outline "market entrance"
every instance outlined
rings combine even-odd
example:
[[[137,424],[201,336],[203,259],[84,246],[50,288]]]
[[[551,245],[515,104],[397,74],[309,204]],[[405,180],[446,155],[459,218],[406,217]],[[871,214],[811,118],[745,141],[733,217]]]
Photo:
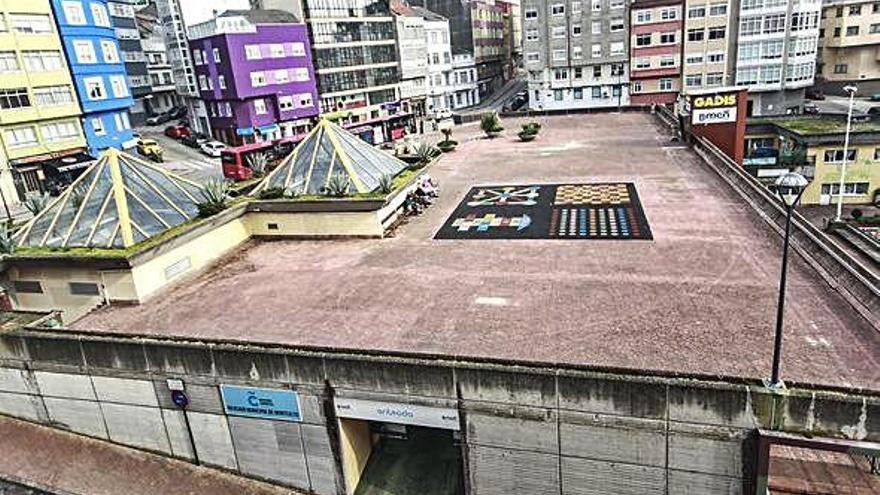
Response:
[[[342,460],[347,495],[463,495],[464,489],[458,414],[456,410],[412,405],[336,398],[335,403],[339,419]]]

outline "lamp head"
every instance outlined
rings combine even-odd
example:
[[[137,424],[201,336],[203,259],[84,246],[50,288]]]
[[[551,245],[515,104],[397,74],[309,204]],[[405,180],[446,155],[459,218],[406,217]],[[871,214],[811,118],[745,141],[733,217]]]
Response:
[[[848,85],[843,87],[843,90],[849,93],[856,93],[858,89],[856,86],[852,85]]]
[[[802,175],[795,172],[788,172],[776,178],[778,179],[775,181],[776,191],[783,203],[789,208],[795,206],[799,200],[808,182]]]

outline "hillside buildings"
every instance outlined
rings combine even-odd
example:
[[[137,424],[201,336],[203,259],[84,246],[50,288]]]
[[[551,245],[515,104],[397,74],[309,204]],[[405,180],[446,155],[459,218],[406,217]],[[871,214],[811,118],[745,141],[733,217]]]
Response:
[[[111,147],[121,149],[133,147],[135,143],[128,110],[133,104],[126,70],[115,31],[111,23],[106,0],[51,0],[54,15],[82,110],[82,125],[90,153],[95,157],[101,150]],[[73,129],[67,128],[63,131],[73,136]]]
[[[880,45],[880,4],[870,1],[835,0],[823,3],[820,23],[817,80],[826,91],[842,93],[842,87],[849,83],[857,82],[861,94],[872,94],[880,91],[880,66],[877,56]]]
[[[628,106],[630,102],[629,63],[628,43],[629,37],[629,17],[625,0],[596,0],[568,3],[555,0],[526,0],[522,5],[524,32],[524,65],[528,73],[529,103],[532,109],[546,109],[616,107]]]
[[[390,5],[395,18],[397,37],[397,47],[400,76],[400,88],[401,108],[406,112],[411,112],[417,116],[425,115],[426,111],[427,71],[428,57],[426,57],[428,42],[425,31],[425,17],[403,2],[392,1]]]
[[[150,116],[167,111],[178,104],[179,97],[176,92],[176,88],[165,42],[165,36],[166,28],[159,22],[157,9],[155,3],[136,11],[137,28],[139,32],[146,63],[151,89],[151,93],[144,101],[146,113]]]
[[[687,0],[684,5],[684,23],[682,35],[683,46],[682,79],[684,91],[732,85],[734,80],[734,65],[736,58],[735,38],[732,34],[736,31],[737,14],[727,0]]]
[[[678,0],[635,0],[632,5],[630,13],[631,31],[630,39],[631,91],[631,101],[633,105],[665,104],[675,102],[681,89],[682,17],[682,2]]]
[[[152,92],[146,59],[137,25],[135,10],[135,0],[115,0],[108,3],[110,18],[119,42],[121,57],[124,62],[129,84],[134,102],[129,111],[131,124],[135,126],[143,124],[147,116],[145,101],[151,96]]]
[[[306,26],[290,13],[278,10],[229,10],[209,21],[191,27],[189,44],[200,98],[207,107],[210,127],[215,138],[230,144],[269,140],[303,134],[310,128],[313,119],[318,113],[318,98]]]

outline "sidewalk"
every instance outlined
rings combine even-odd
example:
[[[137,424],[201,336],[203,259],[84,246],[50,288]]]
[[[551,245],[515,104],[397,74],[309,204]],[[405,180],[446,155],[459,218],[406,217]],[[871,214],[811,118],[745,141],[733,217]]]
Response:
[[[110,443],[6,417],[0,416],[0,480],[4,479],[52,493],[94,495],[210,494],[215,495],[296,495],[301,493],[216,470]]]

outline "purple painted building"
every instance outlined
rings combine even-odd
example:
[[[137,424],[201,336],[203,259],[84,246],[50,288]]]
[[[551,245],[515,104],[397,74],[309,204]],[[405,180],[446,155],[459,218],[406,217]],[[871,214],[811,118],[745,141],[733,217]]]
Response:
[[[292,14],[278,10],[229,10],[209,21],[191,27],[189,33],[191,50],[196,79],[200,94],[206,105],[214,138],[231,145],[235,145],[298,135],[306,132],[312,125],[320,110],[307,27]]]

